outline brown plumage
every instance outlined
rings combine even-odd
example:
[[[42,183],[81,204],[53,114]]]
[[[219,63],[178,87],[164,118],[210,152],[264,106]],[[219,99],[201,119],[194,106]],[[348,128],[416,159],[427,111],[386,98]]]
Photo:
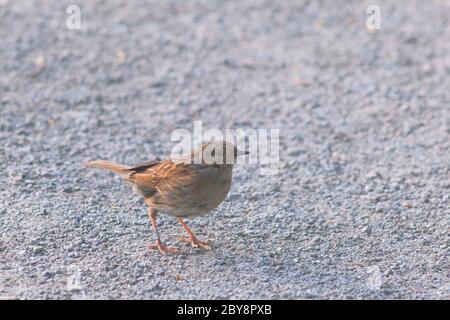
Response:
[[[96,168],[106,169],[119,175],[127,182],[132,185],[135,190],[143,196],[147,205],[150,219],[157,236],[157,242],[148,246],[153,249],[157,249],[162,253],[170,252],[179,253],[178,249],[166,246],[161,242],[156,223],[156,215],[159,211],[176,217],[188,233],[188,237],[179,238],[195,247],[210,249],[208,244],[197,239],[194,234],[183,221],[183,217],[190,217],[207,213],[216,208],[226,197],[231,186],[233,162],[236,156],[248,153],[238,150],[233,144],[220,141],[215,141],[208,144],[203,145],[201,149],[193,151],[190,155],[178,158],[161,161],[153,161],[131,166],[124,165],[102,160],[88,162],[86,166]],[[214,157],[215,152],[219,152],[218,160],[205,157],[205,149]],[[198,156],[203,160],[198,164],[193,163],[193,158]],[[231,157],[227,158],[230,154],[230,149],[232,153]]]

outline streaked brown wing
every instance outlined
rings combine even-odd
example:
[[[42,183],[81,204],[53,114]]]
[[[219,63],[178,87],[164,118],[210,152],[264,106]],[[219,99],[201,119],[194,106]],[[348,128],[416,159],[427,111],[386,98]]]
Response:
[[[153,169],[155,187],[159,189],[167,189],[173,187],[177,184],[182,186],[184,180],[188,180],[193,175],[193,171],[190,164],[186,164],[178,162],[176,163],[171,160],[167,160]]]
[[[135,165],[130,168],[129,167],[129,171],[140,172],[144,171],[150,168],[155,166],[161,162],[158,158],[157,160],[143,162]]]
[[[130,172],[124,178],[127,182],[131,183],[140,194],[145,198],[152,197],[157,191],[153,172],[152,168],[154,168],[164,163],[165,161],[154,160],[156,161],[149,161],[138,164],[131,167],[126,171]]]
[[[172,179],[177,176],[185,176],[187,168],[184,164],[177,164],[170,160],[164,160],[166,161],[144,163],[133,167],[129,169],[130,173],[124,178],[129,182],[135,185],[138,191],[145,197],[152,196],[162,188],[164,189],[170,184]]]

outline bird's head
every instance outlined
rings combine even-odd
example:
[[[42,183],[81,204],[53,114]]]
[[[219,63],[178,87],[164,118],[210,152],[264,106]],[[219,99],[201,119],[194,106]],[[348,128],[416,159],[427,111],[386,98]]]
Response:
[[[231,165],[235,164],[238,156],[250,154],[248,151],[241,150],[236,147],[233,143],[222,141],[212,141],[202,145],[201,152],[202,159],[202,163],[207,164],[218,164]]]

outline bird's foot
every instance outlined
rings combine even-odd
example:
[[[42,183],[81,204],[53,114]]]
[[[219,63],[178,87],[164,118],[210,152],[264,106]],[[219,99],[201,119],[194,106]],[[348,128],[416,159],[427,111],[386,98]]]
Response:
[[[197,248],[199,248],[207,250],[211,250],[211,248],[208,242],[204,242],[199,240],[194,236],[184,237],[186,236],[182,236],[178,239],[183,242],[190,243],[192,247]]]
[[[156,249],[160,251],[160,253],[165,254],[170,253],[179,254],[182,252],[177,248],[168,246],[163,243],[158,239],[154,244],[149,244],[148,247],[150,249]]]

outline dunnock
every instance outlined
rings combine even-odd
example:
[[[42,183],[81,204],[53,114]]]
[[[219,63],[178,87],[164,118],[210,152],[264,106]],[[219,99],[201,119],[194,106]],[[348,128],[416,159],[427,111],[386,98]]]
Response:
[[[175,253],[181,252],[176,248],[167,246],[161,240],[157,229],[156,216],[158,212],[165,213],[177,218],[187,233],[189,237],[181,237],[180,240],[189,243],[194,247],[199,247],[205,249],[210,249],[208,243],[199,240],[183,220],[184,217],[190,217],[207,213],[218,207],[226,197],[231,186],[233,165],[237,156],[247,154],[249,152],[239,150],[235,145],[221,141],[212,141],[193,151],[188,155],[173,159],[147,162],[133,166],[128,166],[107,161],[99,160],[88,162],[85,166],[109,170],[119,175],[144,197],[144,201],[148,206],[148,212],[152,226],[156,233],[157,238],[156,243],[150,244],[148,248],[157,249],[164,254],[168,252]]]

